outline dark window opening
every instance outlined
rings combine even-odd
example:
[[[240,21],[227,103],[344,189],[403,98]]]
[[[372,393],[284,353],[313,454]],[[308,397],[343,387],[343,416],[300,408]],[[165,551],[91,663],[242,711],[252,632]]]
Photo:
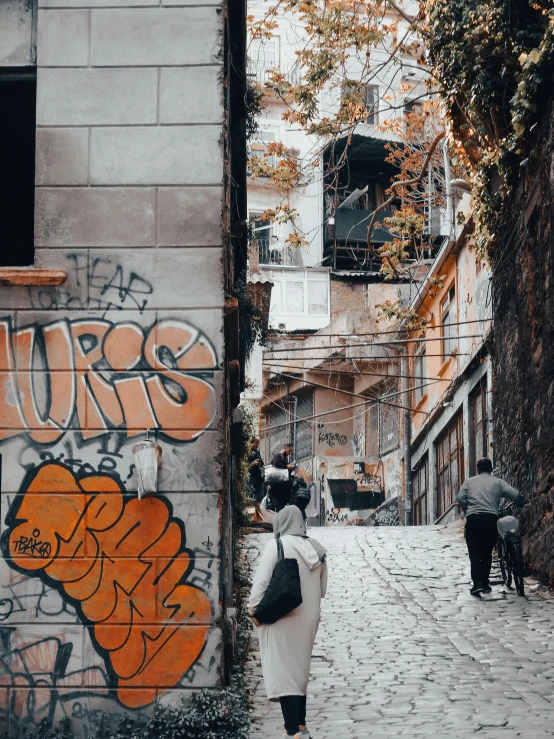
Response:
[[[395,377],[394,379],[381,381],[371,390],[371,394],[368,399],[370,404],[366,413],[366,455],[373,459],[377,459],[397,448],[400,439],[399,428],[398,398],[393,395],[398,389],[398,383]],[[389,401],[379,402],[375,400],[393,394]]]
[[[488,425],[487,402],[487,376],[485,375],[479,382],[476,388],[470,397],[470,457],[469,461],[470,475],[477,475],[476,465],[477,461],[482,458],[488,456]]]
[[[421,345],[417,347],[414,357],[413,365],[414,369],[414,381],[413,398],[414,406],[417,406],[427,392],[425,385],[426,351],[425,345]]]
[[[35,147],[36,115],[36,74],[34,70],[2,68],[0,72],[0,106],[3,112],[0,121],[0,159],[2,163],[2,176],[0,184],[0,267],[33,266],[34,260]]]
[[[365,104],[367,112],[367,116],[365,120],[367,124],[376,126],[378,124],[379,98],[379,90],[378,86],[372,85],[366,85],[366,97]]]
[[[463,430],[463,419],[461,411],[443,433],[436,443],[437,463],[437,511],[439,516],[445,513],[455,501],[458,492],[465,478]]]
[[[428,521],[428,455],[421,461],[412,475],[413,493],[413,521],[414,525],[427,525]]]

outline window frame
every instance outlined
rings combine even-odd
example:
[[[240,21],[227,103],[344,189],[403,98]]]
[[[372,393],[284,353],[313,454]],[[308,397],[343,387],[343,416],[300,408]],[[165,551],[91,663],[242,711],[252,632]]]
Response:
[[[427,452],[418,463],[415,469],[412,473],[413,511],[413,525],[427,525],[427,521],[429,509],[428,503],[429,501],[429,457]],[[422,486],[422,478],[424,483]]]
[[[457,294],[455,282],[452,282],[440,303],[441,344],[443,357],[443,362],[448,361],[454,354],[458,347],[457,322]],[[453,332],[444,332],[447,327],[454,328]],[[455,321],[446,322],[453,317]]]
[[[364,121],[367,125],[375,126],[379,125],[379,85],[367,84],[365,88],[365,101],[364,101],[367,114]],[[369,97],[370,93],[373,94],[373,99],[371,103],[369,101]]]
[[[426,388],[421,386],[425,383],[424,382],[426,367],[426,343],[420,342],[416,347],[413,356],[413,381],[414,385],[413,396],[413,403],[415,408],[427,394]]]
[[[463,410],[461,407],[454,417],[435,441],[437,488],[437,517],[440,518],[451,506],[455,501],[455,497],[465,478],[465,463],[463,429]],[[456,485],[453,484],[453,460],[456,464]],[[452,447],[452,438],[455,434],[457,443],[454,450]]]
[[[36,169],[37,95],[37,66],[16,67],[2,66],[0,70],[0,98],[5,103],[4,108],[9,110],[11,96],[14,95],[19,106],[15,115],[23,116],[18,119],[11,115],[6,118],[8,129],[1,131],[8,137],[15,132],[8,127],[14,124],[21,139],[7,138],[5,144],[14,155],[17,151],[17,165],[10,167],[8,162],[4,161],[3,184],[10,191],[5,213],[2,209],[1,216],[4,220],[3,228],[7,225],[7,232],[5,242],[3,235],[0,241],[0,270],[9,271],[23,269],[27,272],[34,269],[36,254],[34,230],[36,199]],[[31,126],[30,113],[34,103],[34,115]],[[18,154],[25,149],[26,158]],[[15,198],[14,202],[10,202],[11,197]],[[11,284],[8,280],[3,284]],[[2,192],[2,197],[7,193]],[[24,167],[21,161],[23,157]]]
[[[476,464],[480,458],[488,456],[488,437],[489,429],[488,406],[488,377],[486,373],[476,385],[469,397],[469,468],[469,474],[474,475],[477,473]],[[479,424],[475,424],[476,412],[478,405],[480,404],[481,416]],[[478,431],[480,431],[481,439],[481,449],[477,449]]]
[[[250,148],[252,155],[260,158],[269,167],[275,168],[278,163],[277,154],[268,154],[268,145],[279,140],[281,130],[274,126],[263,129],[259,128],[254,135],[250,144]],[[267,176],[262,174],[262,177]]]

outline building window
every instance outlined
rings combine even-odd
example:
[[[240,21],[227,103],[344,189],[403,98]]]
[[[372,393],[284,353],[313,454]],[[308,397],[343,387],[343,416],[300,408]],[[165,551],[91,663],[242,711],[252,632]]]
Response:
[[[396,449],[399,443],[399,408],[394,404],[400,404],[399,398],[393,395],[398,389],[398,382],[395,378],[379,382],[373,389],[369,401],[370,405],[366,415],[366,452],[368,457],[375,459]],[[387,404],[376,402],[376,399],[393,394]]]
[[[454,503],[459,489],[465,478],[464,467],[463,424],[462,413],[460,412],[436,442],[438,514],[440,517]]]
[[[260,264],[281,264],[281,255],[278,246],[278,240],[273,234],[272,223],[268,220],[263,220],[260,212],[250,212],[249,217],[252,239],[256,241],[258,245],[259,260]]]
[[[487,378],[486,376],[481,379],[476,388],[470,397],[470,457],[469,461],[470,465],[470,475],[476,475],[476,464],[479,459],[488,456],[488,427],[487,404]]]
[[[34,265],[35,157],[36,113],[36,73],[34,68],[5,68],[0,68],[0,107],[4,112],[0,118],[0,156],[2,175],[0,186],[0,266],[7,267]]]
[[[368,457],[375,460],[379,458],[379,404],[373,402],[366,414],[366,453]]]
[[[293,445],[293,457],[296,461],[311,458],[313,454],[313,430],[314,396],[312,391],[307,391],[295,396],[290,396],[277,401],[268,409],[264,416],[266,431],[262,430],[263,449],[266,461],[269,463],[274,454],[278,453],[287,442]]]
[[[294,428],[294,440],[295,462],[313,457],[313,430],[314,426],[312,417],[314,414],[314,395],[312,391],[308,391],[300,394],[295,397],[296,403],[296,410]],[[305,418],[309,420],[301,420]]]
[[[409,116],[412,114],[416,114],[421,115],[423,112],[423,107],[420,102],[412,101],[407,100],[404,105],[404,115]],[[405,123],[405,127],[407,133],[410,127],[415,125],[413,124],[418,124],[419,119],[414,117],[415,118],[406,118]],[[415,132],[415,129],[412,129],[412,136]]]
[[[277,137],[276,131],[268,130],[258,130],[255,135],[255,137],[251,143],[251,155],[259,158],[263,164],[273,168],[277,166],[278,161],[276,154],[270,154],[268,150],[269,144],[275,142]]]
[[[367,85],[366,90],[365,103],[367,114],[365,121],[367,124],[375,126],[378,125],[379,99],[379,87],[375,85]]]
[[[412,476],[413,494],[413,521],[414,525],[426,525],[428,522],[428,457],[426,454],[424,460],[420,461]]]
[[[443,360],[447,361],[452,355],[457,348],[456,299],[455,285],[453,284],[449,289],[445,297],[441,303],[442,348],[443,354]]]
[[[262,433],[264,445],[263,445],[266,461],[270,462],[274,454],[278,453],[286,443],[292,443],[292,427],[291,420],[294,412],[293,403],[288,399],[282,399],[272,404],[265,414],[264,418],[265,422],[265,429]]]
[[[426,359],[426,349],[425,345],[420,344],[416,349],[414,356],[413,368],[414,366],[413,379],[414,388],[413,393],[413,401],[415,407],[419,403],[426,393],[426,388],[424,387],[426,374],[425,375]]]
[[[397,448],[399,443],[399,408],[394,405],[380,403],[380,454],[385,454]],[[390,399],[390,403],[398,403],[398,397],[394,397]],[[397,383],[395,383],[394,390],[389,390],[388,394],[397,389]]]
[[[266,69],[271,70],[280,64],[280,38],[273,35],[271,39],[254,39],[250,44],[248,56],[255,65],[263,65]]]

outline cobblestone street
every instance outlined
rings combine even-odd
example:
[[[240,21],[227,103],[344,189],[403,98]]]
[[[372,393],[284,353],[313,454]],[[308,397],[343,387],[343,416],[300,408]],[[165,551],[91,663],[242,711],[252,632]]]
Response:
[[[308,724],[315,739],[391,739],[399,736],[444,737],[554,737],[554,601],[528,581],[525,599],[497,584],[492,594],[479,599],[469,595],[469,570],[465,544],[459,532],[429,527],[406,528],[376,527],[314,528],[310,533],[328,548],[329,585],[326,599],[322,603],[322,619],[313,656],[308,702]],[[255,691],[252,739],[273,739],[282,736],[282,719],[278,704],[266,701],[255,636],[248,677]],[[248,557],[253,563],[271,535],[248,535]]]

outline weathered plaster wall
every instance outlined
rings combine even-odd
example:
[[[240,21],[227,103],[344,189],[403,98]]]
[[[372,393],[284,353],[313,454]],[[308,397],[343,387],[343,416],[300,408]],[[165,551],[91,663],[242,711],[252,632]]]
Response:
[[[222,654],[220,573],[223,397],[222,152],[221,25],[219,5],[208,0],[187,8],[173,1],[41,0],[38,10],[38,70],[36,192],[36,266],[64,268],[69,276],[60,288],[0,288],[0,419],[2,558],[0,566],[0,617],[1,623],[0,716],[12,737],[45,718],[73,717],[86,730],[101,713],[148,712],[156,701],[176,701],[191,688],[217,685],[221,677]],[[149,428],[155,431],[163,450],[158,496],[138,501],[136,473],[130,448]]]
[[[487,373],[487,386],[490,394],[491,379],[490,360],[483,346],[483,337],[487,336],[490,326],[491,309],[490,272],[484,265],[478,274],[475,253],[471,247],[471,242],[465,241],[458,250],[451,253],[438,273],[445,276],[442,286],[439,290],[427,293],[419,312],[420,317],[431,319],[430,327],[425,333],[425,338],[430,339],[425,345],[427,354],[425,365],[426,387],[412,417],[412,470],[427,454],[428,464],[427,523],[434,523],[438,515],[437,492],[437,464],[436,443],[445,429],[458,413],[462,412],[464,457],[464,479],[471,475],[470,438],[471,434],[470,397],[482,377]],[[442,355],[441,302],[452,284],[456,289],[456,321],[460,323],[457,329],[458,337],[458,355],[445,361]],[[488,429],[492,441],[490,423]],[[452,515],[459,515],[456,509]]]
[[[344,408],[344,410],[325,415],[317,418],[314,427],[314,454],[332,457],[350,456],[352,452],[352,421],[353,409],[344,407],[357,400],[352,396],[331,390],[317,389],[315,393],[315,413],[319,415],[338,408]],[[317,374],[317,381],[323,384],[333,384],[327,375]],[[342,386],[351,393],[350,383],[340,382]]]
[[[494,347],[493,366],[494,370],[493,403],[496,461],[500,473],[527,495],[528,503],[521,518],[525,555],[541,575],[550,580],[554,577],[554,347],[553,259],[554,173],[552,166],[554,151],[554,118],[551,102],[536,135],[540,154],[531,160],[513,197],[504,209],[504,217],[497,230],[500,247],[493,263]]]
[[[343,525],[366,519],[372,510],[382,504],[385,493],[385,468],[381,462],[356,459],[322,456],[317,459],[320,480],[323,480],[323,491],[325,506],[325,525]],[[329,481],[355,481],[355,492],[353,485],[344,485],[340,488],[332,486]],[[364,462],[364,469],[362,473],[355,472],[354,467],[355,462]]]

